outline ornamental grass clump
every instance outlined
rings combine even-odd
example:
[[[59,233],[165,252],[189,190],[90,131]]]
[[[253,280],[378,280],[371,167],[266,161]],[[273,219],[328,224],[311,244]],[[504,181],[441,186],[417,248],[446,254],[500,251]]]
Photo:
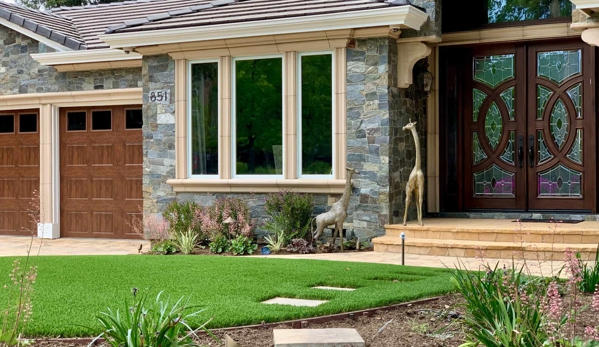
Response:
[[[582,280],[580,284],[580,290],[585,293],[594,293],[596,289],[599,284],[599,245],[595,255],[595,260],[594,265],[590,265],[582,260],[580,254],[577,254],[576,256],[580,265],[581,269]]]
[[[599,327],[587,326],[583,330],[579,321],[580,314],[590,308],[582,305],[580,287],[583,280],[583,268],[579,259],[573,251],[567,250],[565,254],[565,263],[564,268],[567,280],[535,277],[523,273],[527,267],[526,262],[518,269],[513,262],[511,269],[490,268],[487,264],[484,272],[468,272],[461,263],[452,280],[459,292],[464,296],[467,312],[463,324],[467,342],[461,347],[595,347],[599,346]],[[599,313],[599,290],[596,290],[590,309]]]
[[[272,233],[277,234],[282,233],[283,238],[282,242],[283,246],[287,246],[293,239],[303,239],[311,242],[312,238],[310,227],[314,205],[314,201],[312,195],[283,190],[278,193],[269,195],[266,199],[265,209],[270,219],[265,225],[265,229]]]
[[[133,288],[132,302],[126,301],[124,308],[114,310],[108,307],[106,312],[102,312],[96,317],[100,324],[102,332],[90,345],[102,336],[111,347],[178,347],[199,346],[192,339],[200,329],[210,333],[205,327],[208,321],[196,329],[192,329],[190,320],[198,316],[204,310],[198,310],[199,306],[190,304],[190,299],[182,297],[173,303],[169,298],[163,300],[161,291],[154,300],[149,300],[146,293],[137,296],[137,289]]]

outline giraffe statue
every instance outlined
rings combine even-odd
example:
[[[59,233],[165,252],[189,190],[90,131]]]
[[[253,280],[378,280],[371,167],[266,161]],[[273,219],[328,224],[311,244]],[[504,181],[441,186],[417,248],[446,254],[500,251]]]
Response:
[[[336,235],[339,235],[341,246],[341,251],[343,251],[343,239],[342,230],[343,224],[347,216],[347,212],[351,193],[352,184],[351,179],[354,174],[359,174],[359,172],[350,168],[346,168],[347,172],[346,183],[341,199],[333,204],[330,210],[315,217],[312,221],[316,223],[316,230],[313,234],[314,241],[315,240],[319,239],[322,234],[324,228],[330,225],[334,224],[335,228],[333,232],[333,244],[335,244]]]
[[[418,199],[419,200],[415,201],[417,209],[418,221],[421,226],[423,226],[422,215],[422,206],[424,194],[424,175],[421,168],[421,158],[419,137],[415,126],[416,122],[412,123],[411,118],[409,123],[403,127],[404,131],[411,130],[415,142],[416,154],[415,166],[410,174],[406,187],[406,204],[403,225],[406,226],[408,210],[411,200],[413,191]]]

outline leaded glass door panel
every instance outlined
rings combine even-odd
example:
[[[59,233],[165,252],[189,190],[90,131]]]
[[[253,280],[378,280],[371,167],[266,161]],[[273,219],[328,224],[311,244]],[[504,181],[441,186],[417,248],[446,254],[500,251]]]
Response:
[[[528,204],[530,210],[593,210],[595,203],[595,118],[593,112],[593,88],[592,84],[593,68],[590,57],[593,50],[581,42],[533,45],[528,48],[528,96],[529,100],[527,140],[528,170]]]
[[[467,209],[499,209],[522,210],[526,209],[526,196],[525,192],[526,176],[523,153],[522,142],[525,136],[526,118],[525,94],[526,90],[524,65],[522,62],[526,55],[524,49],[511,46],[473,51],[472,58],[469,63],[471,67],[468,86],[465,97],[464,119],[465,129],[465,186],[466,196],[465,203]]]

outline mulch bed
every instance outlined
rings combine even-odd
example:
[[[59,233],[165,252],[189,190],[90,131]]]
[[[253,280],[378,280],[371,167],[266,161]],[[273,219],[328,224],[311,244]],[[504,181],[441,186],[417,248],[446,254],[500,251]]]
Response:
[[[464,302],[459,294],[450,294],[437,300],[404,306],[391,310],[378,310],[371,316],[362,316],[354,318],[317,324],[310,323],[306,328],[310,329],[327,328],[355,328],[364,339],[367,347],[458,347],[465,341],[459,322],[463,309],[460,305]],[[229,336],[242,347],[273,347],[273,327],[252,329],[229,329],[225,332],[216,330],[214,334],[221,339],[220,343],[207,336],[200,336],[199,345],[219,347],[224,346],[225,335]],[[85,341],[40,341],[36,346],[51,347],[82,347],[88,345],[89,339]],[[588,309],[579,319],[581,333],[586,325],[599,325],[599,315]],[[581,301],[585,304],[591,303],[592,297],[588,295],[583,295]],[[292,329],[286,325],[281,325],[274,328],[281,329]]]

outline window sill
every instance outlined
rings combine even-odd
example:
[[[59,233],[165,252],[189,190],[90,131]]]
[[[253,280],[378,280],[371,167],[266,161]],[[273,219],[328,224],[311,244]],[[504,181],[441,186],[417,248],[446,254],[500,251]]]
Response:
[[[346,179],[241,179],[195,179],[171,179],[166,182],[173,187],[174,192],[181,193],[187,192],[202,193],[271,193],[286,189],[304,193],[331,194],[342,194],[345,187]]]

